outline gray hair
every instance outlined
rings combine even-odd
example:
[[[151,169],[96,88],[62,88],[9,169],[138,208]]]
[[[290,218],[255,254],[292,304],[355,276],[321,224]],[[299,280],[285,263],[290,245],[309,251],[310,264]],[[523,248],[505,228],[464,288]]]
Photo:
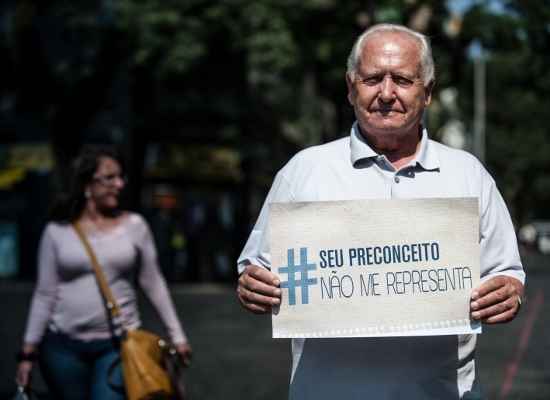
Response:
[[[360,35],[354,44],[347,61],[347,75],[355,73],[360,61],[361,53],[362,49],[367,38],[377,33],[384,32],[398,32],[405,33],[416,39],[419,45],[420,53],[420,57],[421,77],[425,86],[427,86],[435,80],[435,70],[431,47],[428,38],[424,35],[408,28],[402,25],[384,23],[380,24],[374,25]]]

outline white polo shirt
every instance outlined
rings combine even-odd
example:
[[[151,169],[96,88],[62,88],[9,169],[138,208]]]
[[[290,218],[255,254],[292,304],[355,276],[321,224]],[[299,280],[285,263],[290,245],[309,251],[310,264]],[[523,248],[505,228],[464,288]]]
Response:
[[[239,273],[250,263],[270,268],[270,256],[268,236],[268,207],[271,202],[290,202],[371,199],[399,199],[455,197],[475,197],[479,198],[481,261],[480,268],[482,280],[499,274],[511,276],[523,282],[525,277],[519,255],[515,233],[507,208],[492,178],[475,157],[468,153],[445,146],[428,138],[427,131],[423,131],[419,151],[412,161],[397,171],[383,155],[379,155],[366,143],[355,122],[349,137],[306,149],[298,153],[278,172],[253,230],[238,260]],[[479,395],[474,360],[476,336],[472,335],[418,337],[311,339],[292,339],[293,366],[289,396],[291,400],[358,399],[465,399]]]

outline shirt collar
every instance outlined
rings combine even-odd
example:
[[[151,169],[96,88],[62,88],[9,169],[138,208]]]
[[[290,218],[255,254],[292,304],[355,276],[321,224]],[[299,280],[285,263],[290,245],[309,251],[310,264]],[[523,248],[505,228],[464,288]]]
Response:
[[[351,134],[350,132],[351,140],[350,144],[351,150],[351,159],[352,165],[356,165],[357,162],[364,159],[370,159],[375,157],[379,155],[369,146],[366,140],[362,135],[359,128],[357,121],[355,121],[351,129]]]
[[[439,158],[434,145],[430,141],[428,135],[427,130],[423,127],[420,146],[419,150],[415,158],[411,161],[411,165],[417,165],[426,170],[437,170],[440,166]],[[350,146],[351,150],[351,159],[352,165],[354,165],[361,160],[372,159],[379,155],[370,146],[360,131],[357,121],[355,121],[351,129],[350,137],[351,136]]]
[[[419,150],[416,156],[411,163],[411,165],[418,165],[425,170],[438,170],[440,167],[440,161],[434,145],[429,139],[427,131],[424,127],[422,130],[422,136]]]

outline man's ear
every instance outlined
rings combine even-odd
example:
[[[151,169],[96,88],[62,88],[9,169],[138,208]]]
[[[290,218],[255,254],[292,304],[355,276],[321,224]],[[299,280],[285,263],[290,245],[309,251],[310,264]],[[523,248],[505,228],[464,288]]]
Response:
[[[348,90],[347,96],[349,104],[350,103],[353,107],[355,103],[355,98],[356,96],[354,84],[353,79],[354,72],[348,72],[350,73],[346,73],[345,77]]]
[[[424,88],[425,92],[425,106],[427,107],[431,102],[432,95],[433,89],[435,85],[435,80],[433,80]]]

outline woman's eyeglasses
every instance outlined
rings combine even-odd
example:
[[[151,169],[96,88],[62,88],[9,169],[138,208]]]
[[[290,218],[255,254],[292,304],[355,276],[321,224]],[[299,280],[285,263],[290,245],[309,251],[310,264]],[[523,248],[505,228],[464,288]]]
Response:
[[[115,174],[112,174],[108,175],[102,175],[94,176],[93,179],[94,181],[99,183],[105,186],[111,186],[115,185],[116,181],[118,180],[122,181],[123,184],[127,184],[128,180],[126,176],[125,175]]]

